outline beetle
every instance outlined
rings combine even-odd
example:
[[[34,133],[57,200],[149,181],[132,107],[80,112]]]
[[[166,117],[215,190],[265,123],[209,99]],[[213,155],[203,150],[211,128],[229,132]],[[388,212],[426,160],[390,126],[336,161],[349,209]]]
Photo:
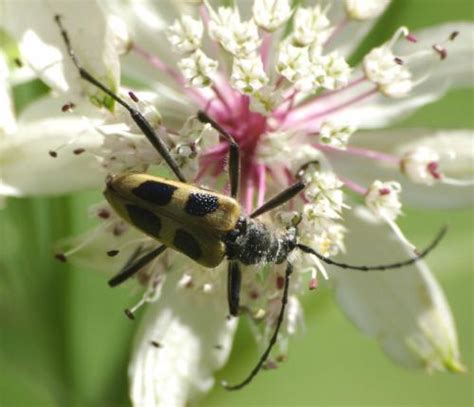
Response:
[[[255,366],[245,379],[236,385],[224,385],[227,390],[239,390],[252,381],[262,367],[276,342],[288,299],[289,282],[293,267],[287,256],[296,249],[315,256],[326,263],[346,269],[365,271],[396,269],[412,264],[425,256],[435,247],[445,234],[447,228],[442,228],[432,243],[415,257],[395,263],[373,266],[357,266],[335,261],[298,242],[297,225],[289,227],[283,232],[277,232],[258,219],[262,215],[286,203],[304,190],[305,184],[302,178],[264,203],[250,214],[244,214],[237,199],[240,180],[240,157],[239,146],[228,132],[203,111],[198,112],[197,117],[201,122],[210,124],[229,144],[229,172],[230,196],[196,186],[187,182],[178,165],[171,155],[166,145],[141,113],[84,69],[78,60],[70,43],[69,37],[62,23],[61,18],[58,14],[55,18],[69,55],[81,78],[98,88],[126,109],[143,134],[162,157],[176,177],[178,181],[139,173],[126,173],[108,176],[104,196],[121,218],[144,233],[161,243],[154,249],[142,255],[135,255],[121,271],[108,282],[110,286],[118,286],[168,249],[179,251],[204,267],[214,268],[227,258],[227,299],[230,315],[238,317],[241,282],[241,265],[278,264],[286,263],[282,299],[274,331],[266,348]],[[133,317],[132,311],[127,311],[128,317]]]

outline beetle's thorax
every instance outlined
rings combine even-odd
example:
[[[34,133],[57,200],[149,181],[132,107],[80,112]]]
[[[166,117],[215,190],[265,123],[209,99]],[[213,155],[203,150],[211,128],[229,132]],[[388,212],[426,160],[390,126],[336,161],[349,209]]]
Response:
[[[270,229],[264,224],[251,218],[241,216],[234,230],[226,234],[223,240],[226,246],[226,252],[228,259],[237,260],[244,264],[249,265],[264,263],[280,263],[284,261],[288,255],[296,246],[296,235],[294,229],[290,230],[283,234],[277,233]]]

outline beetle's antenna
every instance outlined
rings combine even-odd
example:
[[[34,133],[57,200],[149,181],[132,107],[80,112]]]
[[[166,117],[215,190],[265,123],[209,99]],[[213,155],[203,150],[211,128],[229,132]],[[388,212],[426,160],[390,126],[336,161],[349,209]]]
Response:
[[[122,270],[111,279],[110,279],[108,283],[112,288],[122,283],[131,277],[135,274],[142,268],[157,257],[164,252],[167,247],[168,246],[162,245],[148,253],[140,257],[138,257],[141,253],[141,248],[139,247],[136,252],[135,252]]]
[[[135,109],[121,98],[109,88],[95,78],[86,70],[81,65],[72,47],[68,34],[63,26],[60,15],[55,15],[55,20],[60,30],[61,35],[66,46],[69,55],[73,63],[77,69],[81,78],[90,83],[101,90],[125,108],[129,113],[131,118],[141,130],[145,136],[157,151],[163,158],[180,181],[187,182],[176,162],[170,154],[166,145],[161,139],[153,128],[143,115],[139,111]]]
[[[428,247],[427,247],[415,257],[407,260],[383,265],[371,266],[356,266],[338,262],[331,259],[320,254],[311,248],[302,244],[297,244],[297,247],[306,253],[312,254],[325,263],[346,269],[358,270],[363,271],[382,271],[386,270],[399,268],[407,266],[417,262],[428,254],[434,249],[444,236],[447,230],[447,226],[443,226],[435,238]]]
[[[241,383],[234,385],[228,385],[225,381],[221,383],[224,388],[228,390],[238,390],[244,387],[251,382],[258,373],[267,359],[272,349],[276,342],[278,335],[284,316],[285,310],[287,303],[288,299],[289,283],[290,276],[293,270],[292,264],[287,260],[287,267],[285,273],[284,289],[282,298],[282,302],[276,325],[275,330],[266,349],[260,358],[256,365],[250,373]]]

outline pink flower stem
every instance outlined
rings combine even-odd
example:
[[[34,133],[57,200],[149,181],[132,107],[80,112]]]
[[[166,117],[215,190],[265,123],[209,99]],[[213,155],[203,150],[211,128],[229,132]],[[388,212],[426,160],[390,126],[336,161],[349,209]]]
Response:
[[[322,151],[330,153],[341,154],[345,154],[367,158],[372,160],[379,161],[399,166],[400,162],[400,158],[397,156],[373,150],[351,146],[349,146],[344,150],[338,149],[327,145],[319,144],[314,144],[314,147]]]
[[[260,52],[262,63],[265,71],[266,73],[268,69],[269,59],[269,54],[271,46],[272,40],[271,34],[265,31],[263,34],[263,38],[261,47]]]
[[[246,211],[249,215],[252,212],[253,208],[254,185],[253,175],[249,170],[248,175],[246,180],[245,201],[245,205]]]
[[[202,93],[190,88],[185,88],[185,80],[181,74],[176,70],[171,67],[162,61],[161,59],[138,46],[139,45],[133,44],[132,50],[147,61],[150,65],[165,73],[175,80],[176,83],[181,86],[185,93],[187,93],[197,103],[202,107],[206,107],[208,103],[208,99],[204,97]]]
[[[287,125],[309,124],[308,122],[314,121],[323,117],[334,113],[357,103],[377,93],[377,87],[374,88],[356,96],[349,100],[345,102],[320,112],[318,112],[312,115],[309,113],[305,116],[295,119],[291,120],[291,115],[297,111],[293,110],[288,117],[285,123]]]
[[[347,178],[339,176],[337,177],[344,183],[345,187],[346,187],[354,192],[363,196],[365,196],[368,191],[368,189]]]
[[[257,181],[258,189],[257,194],[258,192],[257,199],[257,207],[260,207],[264,202],[266,190],[266,166],[263,164],[257,164],[256,167]]]
[[[328,91],[319,95],[314,98],[309,100],[299,106],[304,106],[306,107],[311,106],[312,103],[319,102],[327,98],[346,91],[351,88],[358,85],[366,80],[366,76],[361,76],[360,78],[356,79],[355,79],[350,82],[345,86],[331,91]]]
[[[331,34],[323,45],[325,47],[326,47],[343,31],[349,22],[349,20],[347,16],[346,16],[338,22]]]
[[[230,115],[232,114],[232,110],[226,98],[221,92],[221,91],[217,85],[215,84],[213,84],[212,89],[218,98],[221,102],[228,114]]]

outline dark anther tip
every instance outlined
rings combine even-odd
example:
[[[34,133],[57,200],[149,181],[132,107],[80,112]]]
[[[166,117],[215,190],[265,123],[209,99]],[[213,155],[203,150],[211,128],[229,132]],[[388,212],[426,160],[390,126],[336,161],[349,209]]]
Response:
[[[127,317],[131,320],[135,320],[135,317],[133,313],[130,309],[125,309],[124,312]]]
[[[68,260],[67,259],[64,253],[58,253],[54,255],[55,258],[60,261],[64,263]]]
[[[108,252],[107,250],[107,254],[109,257],[113,257],[119,254],[119,250],[109,250]]]

